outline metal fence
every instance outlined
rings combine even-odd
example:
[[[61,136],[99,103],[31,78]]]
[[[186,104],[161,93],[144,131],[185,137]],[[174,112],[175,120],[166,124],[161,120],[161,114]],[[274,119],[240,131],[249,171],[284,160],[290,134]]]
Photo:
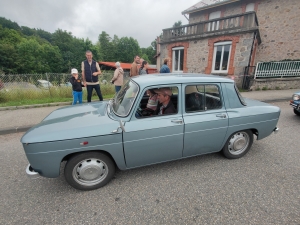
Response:
[[[14,101],[18,99],[34,99],[49,98],[53,97],[58,98],[72,98],[72,86],[69,81],[71,76],[70,74],[60,73],[47,73],[43,74],[0,74],[0,103],[10,101]],[[99,77],[99,81],[101,82],[101,89],[103,95],[109,95],[114,94],[114,87],[109,82],[113,76],[113,71],[102,71],[102,73]],[[82,74],[79,74],[80,79]]]
[[[255,72],[254,79],[259,78],[274,78],[293,77],[300,77],[300,61],[284,61],[282,62],[261,62],[257,63],[256,71]]]

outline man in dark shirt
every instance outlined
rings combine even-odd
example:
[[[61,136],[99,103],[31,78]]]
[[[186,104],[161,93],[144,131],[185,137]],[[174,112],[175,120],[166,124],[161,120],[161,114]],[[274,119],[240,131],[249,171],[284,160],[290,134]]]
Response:
[[[161,89],[156,89],[155,92],[156,92],[158,96],[157,97],[160,104],[158,106],[155,113],[156,115],[173,114],[177,112],[177,111],[174,106],[171,100],[172,92],[170,88],[159,88]]]
[[[83,82],[87,89],[87,101],[90,102],[91,102],[92,93],[93,89],[95,89],[100,101],[103,101],[103,97],[101,92],[100,85],[98,78],[99,75],[101,75],[101,71],[98,62],[97,62],[92,59],[93,55],[91,51],[87,50],[89,51],[86,51],[86,56],[87,60],[83,61],[81,65]]]

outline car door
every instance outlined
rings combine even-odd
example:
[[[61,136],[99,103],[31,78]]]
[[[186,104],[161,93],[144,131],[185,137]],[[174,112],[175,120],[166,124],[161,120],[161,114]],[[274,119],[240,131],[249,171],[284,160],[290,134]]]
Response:
[[[223,102],[221,85],[217,82],[212,84],[186,85],[182,87],[184,96],[183,115],[185,126],[184,146],[183,157],[185,157],[213,152],[221,150],[228,127],[228,116]]]
[[[181,85],[171,85],[173,86],[172,90],[177,89],[177,93],[173,93],[173,97],[174,104],[177,104],[177,113],[173,114],[158,116],[154,116],[142,118],[136,118],[135,113],[139,105],[138,103],[134,109],[131,120],[125,124],[125,132],[123,132],[124,152],[127,167],[130,168],[178,159],[182,157],[183,143],[183,132],[184,126],[181,108],[181,94]],[[140,101],[142,98],[140,95]],[[174,96],[177,96],[175,100]],[[146,91],[145,89],[142,93]]]

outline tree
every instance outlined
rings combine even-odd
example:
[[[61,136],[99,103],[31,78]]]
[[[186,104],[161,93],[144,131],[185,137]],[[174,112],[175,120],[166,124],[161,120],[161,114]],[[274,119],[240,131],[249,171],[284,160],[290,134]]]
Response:
[[[2,25],[2,27],[10,29],[14,29],[15,30],[20,31],[21,29],[17,23],[7,19],[3,17],[0,17],[0,25]]]
[[[112,41],[111,43],[111,37],[104,31],[102,31],[101,35],[100,33],[98,40],[99,38],[100,47],[103,59],[102,57],[103,62],[104,61],[115,61],[115,47],[113,43]]]
[[[147,57],[147,62],[151,64],[156,64],[156,59],[154,57],[156,53],[156,50],[151,46],[147,47],[149,48],[141,48],[142,56],[143,59],[144,57],[145,61]]]
[[[24,38],[21,43],[20,42],[17,46],[17,50],[19,58],[17,62],[19,66],[19,73],[37,73],[42,72],[42,70],[43,64],[41,59],[42,57],[42,49],[38,42],[35,39],[31,38],[28,39]]]
[[[173,24],[173,28],[182,26],[182,21],[178,20],[180,21],[176,22]]]
[[[138,43],[137,40],[136,40],[131,37],[130,38],[126,37],[121,37],[123,38],[120,38],[119,42],[116,48],[116,60],[114,61],[118,61],[122,62],[131,63],[136,55],[140,55],[141,51]]]

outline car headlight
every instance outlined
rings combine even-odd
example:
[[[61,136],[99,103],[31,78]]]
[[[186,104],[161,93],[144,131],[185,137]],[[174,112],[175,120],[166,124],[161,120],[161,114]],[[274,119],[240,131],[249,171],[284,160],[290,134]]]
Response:
[[[294,101],[296,101],[300,100],[300,95],[296,94],[294,94],[292,98],[293,98]]]

